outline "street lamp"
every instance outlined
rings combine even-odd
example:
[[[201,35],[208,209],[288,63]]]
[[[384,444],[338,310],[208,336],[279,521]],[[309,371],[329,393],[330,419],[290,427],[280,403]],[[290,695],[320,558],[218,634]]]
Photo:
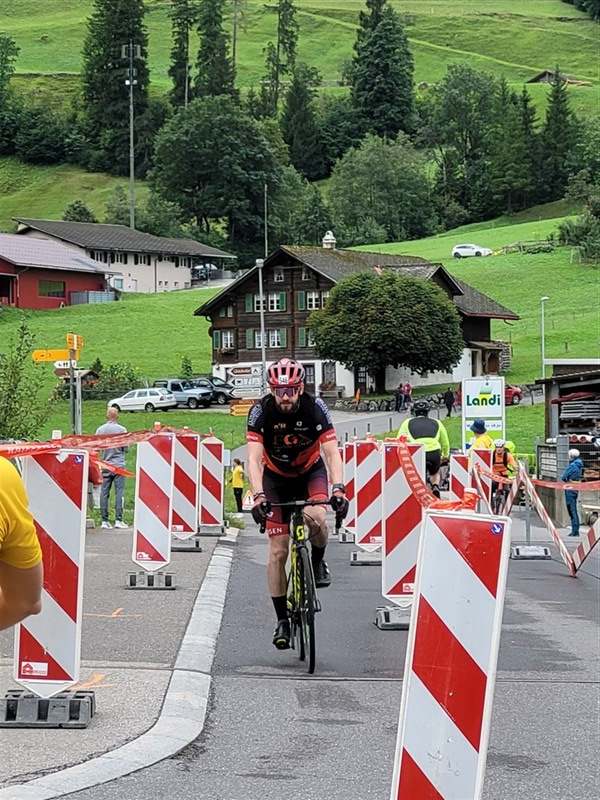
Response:
[[[541,316],[540,320],[541,328],[541,348],[542,370],[542,379],[545,379],[545,311],[545,302],[551,299],[547,296],[540,297],[541,309]]]
[[[256,266],[258,269],[259,295],[260,325],[261,347],[262,372],[261,379],[261,390],[263,394],[266,392],[266,352],[265,331],[264,308],[263,279],[263,273],[264,259],[256,259]]]
[[[129,99],[129,206],[130,228],[135,229],[135,162],[134,139],[134,87],[138,85],[137,76],[137,70],[134,66],[134,59],[141,59],[141,46],[130,40],[128,44],[121,47],[121,58],[128,60],[127,76],[124,84],[128,87]]]

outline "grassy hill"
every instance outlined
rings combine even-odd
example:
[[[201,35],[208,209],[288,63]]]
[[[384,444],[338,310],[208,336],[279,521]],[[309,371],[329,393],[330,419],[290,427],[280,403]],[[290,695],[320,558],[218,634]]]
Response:
[[[584,14],[558,0],[532,0],[521,5],[512,0],[394,0],[393,4],[402,13],[415,58],[415,77],[417,82],[436,82],[442,77],[448,64],[462,61],[496,75],[504,75],[509,82],[518,85],[543,69],[559,64],[563,71],[590,82],[592,86],[572,87],[570,92],[575,108],[583,112],[598,111],[600,94],[597,68],[597,26]],[[20,89],[36,96],[51,92],[61,101],[71,96],[77,87],[73,82],[81,67],[81,45],[92,0],[65,0],[49,3],[44,0],[20,0],[2,11],[2,27],[15,38],[21,49],[18,68],[23,77],[16,82]],[[326,88],[338,84],[344,62],[351,57],[358,12],[364,5],[363,0],[296,0],[300,27],[299,58],[321,69]],[[241,87],[257,86],[264,71],[263,47],[275,33],[275,17],[265,7],[263,0],[250,0],[248,17],[239,37],[238,82]],[[159,91],[169,89],[168,66],[170,43],[169,0],[146,0],[152,87]],[[545,86],[534,86],[531,93],[537,105],[543,107],[547,91]],[[192,38],[191,51],[195,52],[198,43]]]
[[[542,219],[543,207],[539,207],[537,220],[508,224],[505,218],[491,222],[457,228],[442,235],[414,241],[368,246],[359,248],[383,252],[412,254],[443,263],[451,273],[484,292],[520,315],[521,319],[515,323],[493,322],[492,337],[510,341],[513,347],[513,367],[507,377],[514,382],[531,381],[540,376],[540,298],[546,294],[550,299],[546,304],[546,357],[598,357],[600,350],[600,328],[598,324],[598,311],[600,300],[599,267],[578,263],[570,248],[561,247],[550,253],[531,255],[514,254],[456,260],[451,257],[452,246],[464,242],[472,242],[495,249],[514,242],[545,239],[565,217]]]
[[[72,165],[66,164],[42,167],[26,164],[15,158],[0,157],[0,230],[9,231],[14,229],[13,216],[21,216],[60,219],[67,204],[76,198],[84,200],[102,221],[106,200],[117,185],[126,186],[127,180],[101,173],[90,173]],[[147,194],[147,189],[143,182],[136,182],[136,194],[139,200]]]

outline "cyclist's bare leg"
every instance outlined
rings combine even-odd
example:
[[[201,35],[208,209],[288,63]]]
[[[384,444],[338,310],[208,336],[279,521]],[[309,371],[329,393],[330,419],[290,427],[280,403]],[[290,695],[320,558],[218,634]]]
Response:
[[[440,471],[437,472],[432,474],[430,473],[429,479],[430,478],[431,485],[438,485],[439,487],[440,481]]]
[[[328,533],[326,521],[326,511],[325,507],[319,506],[311,506],[304,509],[304,515],[306,523],[309,529],[309,534],[311,538],[311,542],[318,547],[324,548],[327,544],[328,537]]]
[[[269,538],[269,544],[267,562],[267,578],[269,591],[272,597],[277,597],[285,595],[287,587],[286,566],[288,555],[289,543],[289,539],[287,535],[277,535]]]

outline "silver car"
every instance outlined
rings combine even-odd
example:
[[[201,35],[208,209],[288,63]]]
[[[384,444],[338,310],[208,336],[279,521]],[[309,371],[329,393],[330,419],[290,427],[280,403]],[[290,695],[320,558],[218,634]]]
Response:
[[[157,409],[167,410],[178,406],[174,394],[158,388],[145,388],[130,391],[120,397],[114,398],[108,401],[108,408],[113,407],[120,411],[144,411],[151,412]]]
[[[474,244],[458,244],[452,250],[452,256],[456,258],[490,256],[494,252],[489,248],[484,247]]]

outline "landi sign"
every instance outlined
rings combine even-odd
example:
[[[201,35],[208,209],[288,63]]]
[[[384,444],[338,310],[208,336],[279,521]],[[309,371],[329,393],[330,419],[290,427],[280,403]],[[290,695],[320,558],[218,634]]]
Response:
[[[464,379],[462,383],[462,423],[463,450],[468,445],[473,435],[470,427],[474,419],[480,418],[485,420],[487,430],[492,438],[505,438],[505,383],[503,377],[493,376],[482,376],[477,378]]]

